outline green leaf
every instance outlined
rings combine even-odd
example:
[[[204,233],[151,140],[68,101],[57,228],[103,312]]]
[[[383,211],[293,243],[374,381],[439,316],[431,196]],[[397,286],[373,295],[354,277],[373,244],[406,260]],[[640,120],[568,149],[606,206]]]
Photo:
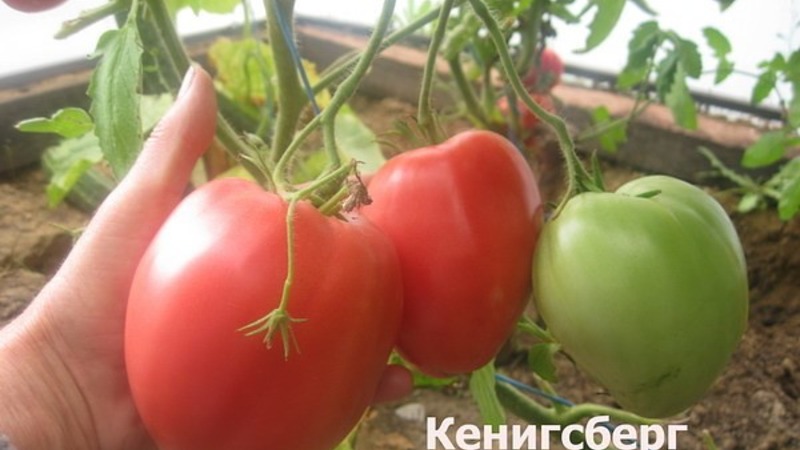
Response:
[[[358,430],[361,427],[359,422],[354,428],[342,442],[332,450],[354,450],[355,440]]]
[[[797,86],[800,85],[800,48],[791,53],[785,64],[784,71],[786,81],[793,85],[796,93],[798,91]]]
[[[643,67],[628,68],[624,69],[617,77],[617,89],[624,90],[629,89],[645,81],[646,81],[648,73],[647,67],[641,66]]]
[[[294,164],[291,174],[291,179],[293,183],[298,184],[309,182],[315,179],[323,172],[327,165],[329,159],[327,155],[324,151],[314,151],[304,158]]]
[[[653,54],[655,48],[663,36],[663,33],[656,21],[648,21],[640,24],[634,31],[628,45],[629,54],[628,61],[628,65],[643,65]]]
[[[647,14],[653,16],[657,15],[657,11],[656,11],[644,0],[631,0],[638,8]]]
[[[708,430],[703,430],[702,437],[703,447],[704,445],[704,450],[719,450],[711,434]]]
[[[774,163],[780,160],[785,154],[788,142],[785,134],[781,131],[773,131],[765,133],[752,145],[745,150],[741,162],[744,167],[751,168],[763,167]]]
[[[335,125],[337,145],[340,153],[344,156],[361,162],[359,169],[364,172],[374,172],[384,164],[386,160],[380,148],[375,135],[355,114],[349,106],[345,106],[340,110],[335,119]]]
[[[531,370],[543,379],[554,384],[558,382],[557,371],[554,361],[554,355],[558,352],[560,348],[559,344],[553,343],[539,343],[534,345],[529,349],[528,358],[528,364]]]
[[[634,31],[631,39],[628,44],[628,58],[625,67],[618,77],[617,84],[622,89],[627,89],[645,81],[648,75],[649,61],[654,55],[661,41],[663,35],[656,21],[649,21],[641,24]]]
[[[714,81],[715,84],[719,84],[732,74],[734,70],[734,63],[726,59],[720,59],[716,71]]]
[[[680,64],[674,78],[671,88],[665,99],[665,103],[670,109],[677,124],[684,128],[692,130],[697,128],[697,116],[695,103],[690,93],[686,83],[684,70]]]
[[[777,80],[777,75],[774,70],[768,69],[760,74],[751,94],[751,102],[754,104],[758,104],[768,97],[775,87]]]
[[[413,386],[417,388],[440,388],[451,385],[458,379],[454,377],[442,378],[429,376],[421,372],[412,365],[406,361],[397,353],[392,353],[389,363],[401,365],[407,368],[411,372],[413,380]]]
[[[277,92],[273,84],[273,79],[275,71],[271,48],[266,44],[254,38],[235,40],[226,37],[222,37],[214,41],[208,52],[209,61],[215,70],[217,83],[223,93],[245,109],[255,117],[258,117],[258,109],[266,104],[275,104],[277,100]]]
[[[589,26],[590,31],[584,49],[577,51],[580,53],[585,53],[595,48],[603,42],[610,34],[616,25],[621,15],[625,5],[625,0],[591,0],[592,5],[596,8],[596,12],[592,21]]]
[[[46,165],[51,172],[50,181],[46,189],[48,203],[52,206],[59,204],[66,196],[85,172],[95,164],[99,163],[103,158],[98,139],[93,133],[86,133],[76,138],[65,139],[57,145],[47,149],[43,156],[46,161]]]
[[[720,6],[720,10],[724,12],[726,10],[736,1],[734,0],[715,0],[719,3]]]
[[[186,7],[190,7],[196,15],[202,11],[217,14],[227,14],[233,12],[236,7],[241,4],[241,0],[165,0],[168,8],[171,13],[174,16],[177,11]]]
[[[506,419],[505,412],[497,396],[495,388],[496,383],[494,361],[493,361],[472,373],[469,383],[470,392],[477,404],[484,423],[496,427],[506,423]]]
[[[49,118],[35,118],[29,119],[19,122],[15,127],[22,132],[41,133],[54,133],[66,138],[71,138],[78,137],[90,131],[94,126],[91,118],[87,112],[80,108],[73,107],[69,107],[57,111]]]
[[[158,95],[146,95],[141,97],[140,111],[141,123],[141,131],[146,134],[155,127],[155,126],[166,113],[173,103],[173,96],[167,93]]]
[[[445,60],[451,60],[457,58],[477,35],[481,25],[481,21],[471,9],[466,9],[459,18],[459,22],[447,33],[446,38],[442,46],[442,53]]]
[[[140,89],[142,68],[141,64],[142,44],[131,13],[127,22],[121,29],[107,31],[101,38],[101,46],[97,49],[102,55],[101,59],[93,73],[88,90],[89,96],[93,99],[90,110],[95,122],[95,130],[105,157],[117,178],[121,179],[133,163],[141,148],[143,140],[141,129],[140,106]]]
[[[779,216],[782,220],[787,221],[793,219],[800,211],[800,159],[796,158],[784,166],[781,172],[785,178],[784,185],[778,203],[778,208]]]
[[[793,84],[793,92],[792,97],[789,101],[788,106],[787,119],[790,127],[795,128],[800,128],[800,82]]]
[[[696,44],[694,42],[680,38],[676,42],[676,50],[678,54],[679,61],[687,76],[694,78],[699,78],[702,73],[702,59]]]
[[[617,151],[620,145],[626,141],[627,137],[627,121],[618,121],[612,125],[609,125],[615,120],[611,115],[608,109],[604,105],[594,109],[591,114],[594,123],[596,127],[601,128],[606,127],[605,131],[598,136],[601,147],[605,150],[613,153]]]
[[[673,88],[678,70],[679,66],[679,53],[673,49],[658,63],[656,70],[656,74],[655,85],[658,98],[663,102],[666,102],[666,97]]]
[[[713,50],[714,54],[717,58],[723,58],[731,52],[732,48],[728,38],[721,32],[717,29],[712,27],[705,27],[702,31],[709,46]]]
[[[758,209],[764,204],[764,200],[763,196],[757,193],[753,192],[749,192],[742,196],[737,206],[737,211],[744,214],[749,213]]]
[[[566,5],[558,3],[549,3],[549,12],[551,16],[556,17],[560,19],[567,24],[576,24],[580,22],[580,18],[574,14],[568,9]]]

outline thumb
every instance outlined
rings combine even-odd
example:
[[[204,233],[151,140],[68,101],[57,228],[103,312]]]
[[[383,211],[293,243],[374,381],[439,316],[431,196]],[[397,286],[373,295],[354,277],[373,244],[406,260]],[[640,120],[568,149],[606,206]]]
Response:
[[[212,142],[216,125],[216,99],[211,78],[201,67],[193,66],[187,72],[176,101],[154,130],[132,168],[99,208],[62,268],[62,277],[100,270],[109,284],[125,290],[129,287],[136,265],[159,228],[182,198],[195,163]]]

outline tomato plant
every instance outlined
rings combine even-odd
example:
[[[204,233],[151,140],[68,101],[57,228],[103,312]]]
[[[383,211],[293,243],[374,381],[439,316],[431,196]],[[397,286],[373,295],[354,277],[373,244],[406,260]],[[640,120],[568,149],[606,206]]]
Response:
[[[582,193],[570,199],[558,216],[544,227],[534,262],[535,299],[538,310],[552,333],[578,365],[604,385],[618,402],[628,410],[651,417],[662,417],[678,413],[696,402],[719,374],[731,355],[745,328],[748,308],[748,284],[744,257],[736,232],[726,213],[715,200],[698,188],[676,179],[660,176],[651,176],[632,181],[612,193]]]
[[[502,136],[484,131],[466,131],[441,144],[409,151],[391,159],[372,178],[368,189],[374,202],[363,209],[363,214],[383,231],[395,245],[400,261],[404,288],[404,314],[398,344],[399,351],[422,371],[435,375],[450,375],[470,372],[489,362],[512,331],[529,297],[531,259],[541,223],[541,201],[536,182],[529,167],[516,148]]]
[[[279,344],[266,349],[262,340],[236,331],[279,305],[287,272],[287,202],[247,181],[225,178],[205,185],[186,198],[167,221],[141,261],[131,290],[126,327],[126,363],[134,399],[145,425],[161,447],[175,449],[236,449],[329,450],[352,429],[373,397],[396,337],[401,315],[402,301],[398,262],[391,243],[373,226],[356,215],[345,221],[324,216],[306,202],[298,203],[294,215],[293,272],[288,310],[292,317],[291,332],[274,336],[293,346],[288,358]]]
[[[436,376],[462,374],[484,367],[469,383],[488,395],[475,396],[479,403],[496,401],[494,368],[489,363],[517,324],[533,285],[552,333],[586,370],[604,383],[625,407],[650,415],[666,415],[695,401],[724,364],[740,333],[746,316],[744,263],[728,221],[702,194],[673,181],[646,178],[613,194],[593,192],[566,123],[555,115],[550,91],[561,79],[565,64],[546,44],[556,31],[555,19],[571,25],[591,17],[584,52],[595,48],[608,37],[628,3],[650,13],[645,1],[533,2],[529,1],[445,0],[388,34],[396,1],[384,0],[381,14],[364,49],[317,73],[295,47],[293,0],[265,0],[267,46],[257,38],[256,21],[246,18],[245,39],[212,46],[211,55],[224,108],[218,113],[217,144],[205,157],[206,180],[235,160],[264,190],[242,181],[213,182],[192,195],[168,222],[142,262],[131,296],[126,347],[132,389],[143,419],[160,444],[180,448],[248,448],[309,449],[329,447],[348,432],[375,393],[379,374],[392,345],[424,372]],[[370,171],[385,161],[376,143],[366,151],[351,148],[353,133],[341,133],[343,108],[379,52],[422,28],[431,30],[414,126],[432,143],[447,135],[433,108],[433,84],[449,79],[463,103],[459,109],[478,127],[510,131],[516,141],[532,143],[530,130],[542,122],[555,134],[567,165],[568,187],[533,267],[532,258],[542,224],[542,203],[527,161],[502,136],[474,130],[393,158],[370,181],[373,204],[362,211],[374,225],[352,214],[345,221],[320,214],[336,212],[346,192],[342,168],[351,157],[366,162]],[[92,143],[81,158],[70,152],[61,175],[65,193],[88,167],[104,159],[118,179],[126,174],[150,128],[141,112],[154,110],[144,91],[170,101],[191,62],[173,23],[178,3],[146,0],[104,4],[65,24],[58,36],[71,35],[106,17],[116,17],[117,29],[104,35],[89,90],[91,113],[53,118],[52,130],[68,122]],[[650,20],[636,29],[619,85],[637,89],[636,105],[650,98],[665,101],[681,124],[692,125],[695,113],[686,81],[703,73],[697,46]],[[529,420],[553,423],[579,420],[569,408],[535,406]],[[532,321],[520,322],[546,347],[537,355],[546,360],[560,345]],[[244,335],[264,333],[297,351],[289,356]],[[594,115],[597,134],[620,130],[611,114]],[[239,3],[210,0],[192,8],[217,12],[232,11]],[[708,29],[724,73],[728,45]],[[763,82],[792,70],[776,59]],[[633,422],[641,419],[591,407],[579,409]],[[325,151],[317,153],[305,140],[319,131]],[[298,197],[301,181],[320,188]],[[8,0],[35,9],[46,1]],[[437,76],[442,59],[450,67],[449,77]],[[657,75],[655,95],[647,90],[651,74]]]

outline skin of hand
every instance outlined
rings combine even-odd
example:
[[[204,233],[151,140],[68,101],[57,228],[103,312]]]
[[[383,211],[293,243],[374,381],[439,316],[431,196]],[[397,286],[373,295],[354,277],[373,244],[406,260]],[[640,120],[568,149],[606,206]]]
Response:
[[[187,74],[174,105],[152,133],[133,167],[98,210],[59,270],[22,314],[0,331],[0,429],[19,449],[145,449],[156,448],[143,426],[133,403],[124,365],[124,326],[127,298],[137,264],[160,227],[183,196],[194,165],[213,140],[216,122],[216,99],[210,75],[195,66]],[[411,378],[408,370],[389,365],[375,395],[375,402],[397,400],[411,391]]]

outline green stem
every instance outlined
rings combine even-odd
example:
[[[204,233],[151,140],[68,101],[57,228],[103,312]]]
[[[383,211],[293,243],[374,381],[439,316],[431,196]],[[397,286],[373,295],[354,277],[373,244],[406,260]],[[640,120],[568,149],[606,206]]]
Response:
[[[648,101],[640,103],[641,99],[637,96],[636,100],[630,112],[623,117],[618,118],[598,126],[592,127],[580,133],[575,139],[576,142],[584,142],[595,138],[605,133],[609,130],[623,123],[628,123],[636,119],[652,102]]]
[[[496,390],[498,398],[505,408],[521,419],[533,424],[546,425],[544,424],[565,425],[577,423],[586,418],[606,415],[614,422],[642,425],[650,425],[662,423],[661,421],[644,418],[630,412],[602,405],[587,403],[580,404],[564,409],[562,413],[557,413],[554,409],[545,407],[510,385],[503,383],[496,383]]]
[[[482,0],[469,0],[473,9],[486,26],[498,52],[503,71],[514,91],[530,110],[534,112],[540,120],[550,126],[555,133],[559,142],[559,146],[564,158],[567,171],[567,188],[565,194],[553,214],[553,219],[557,216],[571,197],[587,190],[593,190],[594,181],[580,161],[575,150],[575,146],[566,124],[560,117],[545,110],[534,100],[526,90],[515,68],[507,46],[505,38],[499,26],[487,7]]]
[[[521,331],[531,335],[539,339],[544,342],[556,342],[552,335],[548,331],[541,327],[536,323],[527,315],[523,315],[520,319],[517,324],[517,328]]]
[[[340,168],[315,181],[302,189],[290,195],[285,219],[287,250],[287,271],[282,289],[281,298],[277,307],[264,316],[237,329],[248,337],[252,336],[263,335],[262,340],[267,348],[271,348],[276,333],[280,334],[283,343],[284,357],[288,358],[292,345],[298,353],[300,349],[292,329],[294,323],[304,322],[306,319],[293,318],[288,311],[295,274],[295,220],[297,204],[311,196],[317,190],[332,183],[336,182],[354,170],[355,164],[340,167]]]
[[[271,150],[270,160],[274,162],[280,159],[293,140],[299,118],[306,101],[297,70],[289,45],[281,29],[279,13],[293,34],[294,0],[264,0],[264,4],[267,15],[268,35],[274,60],[277,89],[280,94],[278,98],[278,108]]]
[[[433,143],[441,142],[441,137],[436,125],[431,97],[436,69],[436,64],[440,48],[447,28],[447,23],[455,0],[444,0],[439,12],[438,21],[437,25],[429,46],[426,61],[424,67],[418,107],[418,126],[426,135],[429,141]]]
[[[366,74],[379,51],[391,21],[395,6],[397,0],[385,0],[378,22],[371,36],[363,53],[359,59],[352,73],[339,85],[328,106],[322,114],[322,119],[324,146],[329,157],[329,163],[334,169],[339,167],[341,163],[335,140],[335,118],[340,110],[357,90],[360,83]]]
[[[267,348],[271,348],[275,333],[280,333],[284,351],[284,358],[288,359],[292,344],[299,353],[299,347],[292,329],[292,324],[305,321],[305,319],[298,319],[291,317],[288,311],[291,290],[294,279],[295,259],[294,244],[295,238],[294,219],[297,206],[301,198],[293,197],[289,202],[285,218],[287,234],[287,274],[284,281],[281,297],[278,307],[265,316],[238,329],[247,336],[253,336],[263,334],[263,341]]]
[[[54,37],[57,39],[63,39],[73,35],[86,28],[96,23],[121,11],[130,6],[130,1],[120,0],[114,0],[92,9],[82,11],[77,18],[69,20],[63,23],[61,27]]]
[[[163,0],[146,0],[154,25],[154,29],[158,31],[158,36],[168,56],[169,65],[166,69],[175,89],[179,86],[184,75],[192,63],[178,34],[168,10]],[[260,165],[255,163],[256,153],[252,147],[243,141],[222,114],[217,112],[216,133],[218,139],[231,157],[240,162],[247,171],[260,183],[268,187],[272,184],[269,179],[268,173]]]
[[[174,72],[180,80],[187,71],[191,64],[191,60],[188,55],[178,34],[168,10],[163,0],[146,0],[148,7],[155,22],[155,29],[159,31],[161,39],[170,58]]]
[[[465,74],[458,56],[447,61],[450,69],[450,74],[459,92],[465,103],[468,114],[484,128],[488,126],[489,122],[484,110],[481,105],[474,88],[467,78]]]
[[[343,201],[351,194],[347,186],[343,186],[333,195],[317,208],[323,215],[330,216],[336,214],[341,210],[340,206]]]
[[[358,62],[360,54],[357,50],[343,57],[338,61],[334,63],[324,71],[321,78],[314,86],[314,92],[318,93],[330,87],[351,70],[354,65]],[[401,29],[387,35],[380,45],[379,53],[393,45],[412,35],[412,34],[433,21],[439,16],[439,10],[434,10],[420,17]],[[467,0],[455,0],[453,7],[459,6]]]
[[[780,201],[781,193],[778,191],[759,184],[749,177],[738,173],[727,166],[707,147],[701,146],[697,149],[701,154],[707,158],[712,167],[716,169],[723,176],[736,184],[745,191],[755,193],[761,196],[771,198],[776,201]]]
[[[531,399],[517,389],[505,383],[497,383],[495,385],[498,398],[503,406],[519,418],[533,424],[556,424],[560,423],[558,417],[552,409],[545,407]]]
[[[335,141],[335,118],[339,111],[354,94],[377,54],[390,23],[396,0],[385,0],[379,21],[365,49],[352,72],[341,84],[332,97],[329,104],[322,113],[309,122],[294,138],[276,164],[273,177],[280,190],[287,191],[288,185],[285,180],[287,167],[292,158],[304,140],[319,126],[323,126],[323,137],[331,168],[325,172],[338,168],[341,164]]]
[[[627,411],[602,405],[587,403],[583,403],[569,408],[562,413],[559,418],[560,423],[565,424],[579,423],[582,419],[604,415],[609,417],[611,421],[621,423],[641,425],[650,425],[662,423],[661,421],[651,419],[647,419]]]
[[[263,156],[250,145],[244,142],[226,119],[220,114],[217,115],[216,134],[217,138],[227,153],[242,165],[242,166],[259,184],[267,189],[271,190],[275,188],[275,182],[272,178],[272,174]]]
[[[517,64],[517,73],[525,73],[530,69],[531,65],[538,64],[540,60],[541,51],[544,49],[544,45],[537,49],[537,45],[540,41],[541,27],[543,15],[544,17],[546,1],[534,1],[521,20],[522,26],[520,29],[521,41],[519,57]]]
[[[492,81],[494,73],[493,66],[493,62],[487,62],[483,70],[481,78],[481,98],[483,105],[483,111],[493,111],[496,106],[497,98],[495,94],[494,86]]]
[[[278,192],[289,192],[289,184],[286,179],[287,177],[286,171],[289,163],[306,138],[320,126],[322,120],[322,116],[315,116],[312,120],[303,127],[296,135],[281,157],[275,165],[272,174],[272,179],[275,181]]]

